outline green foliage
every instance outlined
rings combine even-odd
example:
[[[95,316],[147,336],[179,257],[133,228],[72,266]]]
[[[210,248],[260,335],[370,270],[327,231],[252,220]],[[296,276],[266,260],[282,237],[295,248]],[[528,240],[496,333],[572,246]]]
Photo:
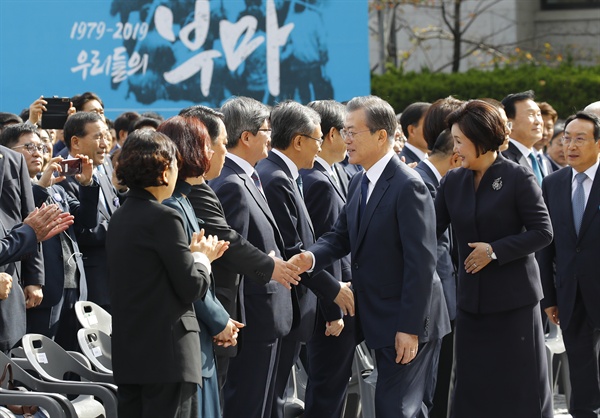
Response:
[[[398,113],[411,103],[418,101],[433,102],[438,99],[451,95],[462,100],[485,97],[500,100],[508,94],[533,89],[536,94],[536,100],[548,102],[557,110],[559,117],[563,119],[592,102],[600,100],[600,66],[590,67],[581,67],[566,63],[553,67],[529,64],[515,68],[505,67],[488,71],[473,69],[460,73],[451,74],[422,72],[423,73],[407,72],[392,68],[382,75],[372,75],[371,84],[372,94],[379,96],[388,101]]]

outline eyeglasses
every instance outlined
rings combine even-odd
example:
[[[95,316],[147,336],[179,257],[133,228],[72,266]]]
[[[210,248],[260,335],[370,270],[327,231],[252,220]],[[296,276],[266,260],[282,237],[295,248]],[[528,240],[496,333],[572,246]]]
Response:
[[[579,137],[575,138],[571,138],[566,136],[564,136],[560,139],[560,143],[563,145],[569,145],[573,143],[578,147],[582,146],[587,140],[586,138]]]
[[[50,148],[46,145],[42,144],[37,145],[33,143],[29,143],[21,145],[13,147],[12,148],[12,149],[25,148],[26,150],[29,154],[33,154],[36,150],[41,153],[48,153],[50,152]]]
[[[102,132],[98,132],[98,133],[92,136],[89,136],[89,134],[87,134],[82,138],[86,138],[91,139],[97,142],[99,142],[102,140],[107,141],[105,142],[110,142],[109,138],[109,134],[104,133]]]
[[[354,140],[354,139],[357,134],[369,131],[370,132],[371,130],[369,129],[353,132],[346,129],[339,130],[341,135],[344,140]]]
[[[298,134],[301,136],[309,138],[315,140],[318,144],[320,147],[323,143],[323,138],[315,138],[309,135],[303,134]]]

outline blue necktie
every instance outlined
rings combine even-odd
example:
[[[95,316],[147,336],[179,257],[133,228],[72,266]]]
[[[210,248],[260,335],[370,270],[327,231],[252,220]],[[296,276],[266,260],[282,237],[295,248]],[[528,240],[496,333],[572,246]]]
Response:
[[[255,171],[254,170],[251,176],[251,177],[253,180],[255,185],[263,197],[265,197],[263,188],[261,183],[260,178],[257,172]]]
[[[539,184],[541,185],[543,178],[537,159],[534,155],[532,151],[529,155],[529,158],[531,162],[533,172],[535,175]]]
[[[299,190],[300,194],[302,198],[303,199],[304,199],[303,190],[303,185],[302,178],[299,174],[296,180],[295,180]]]
[[[365,172],[363,176],[361,183],[361,192],[360,211],[359,216],[362,217],[365,212],[366,208],[368,193],[369,181],[368,177]]]
[[[572,202],[575,231],[579,236],[579,233],[585,208],[585,195],[582,182],[588,177],[585,173],[579,173],[574,177],[577,183]]]

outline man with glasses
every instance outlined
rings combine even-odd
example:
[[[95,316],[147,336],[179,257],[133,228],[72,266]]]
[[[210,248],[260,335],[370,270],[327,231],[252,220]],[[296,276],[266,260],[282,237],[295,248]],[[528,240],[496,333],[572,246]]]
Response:
[[[12,288],[7,298],[0,303],[0,350],[6,353],[13,348],[26,332],[26,310],[39,305],[43,299],[42,287],[44,283],[43,256],[37,243],[48,239],[67,229],[73,221],[73,217],[60,211],[57,205],[49,205],[39,210],[34,210],[34,201],[26,161],[23,155],[29,155],[29,148],[34,155],[38,152],[37,147],[24,146],[35,134],[34,127],[21,124],[6,127],[0,136],[0,163],[0,246],[0,273],[12,277]],[[12,147],[20,147],[14,151],[4,146]],[[23,150],[22,156],[17,150]],[[20,138],[24,142],[19,144]]]
[[[46,166],[44,159],[50,155],[51,148],[42,143],[34,126],[27,124],[21,124],[13,127],[6,132],[7,145],[24,156],[30,178],[33,184],[33,193],[36,206],[56,204],[64,212],[74,214],[75,224],[62,233],[42,243],[44,258],[44,297],[39,304],[27,310],[27,333],[40,333],[57,341],[65,350],[76,350],[78,346],[76,336],[78,326],[74,308],[75,302],[87,299],[87,288],[84,269],[74,227],[94,228],[97,221],[96,214],[98,202],[98,185],[92,179],[92,164],[86,156],[78,155],[82,160],[82,173],[74,176],[78,183],[81,202],[67,195],[63,188],[56,183],[65,178],[60,175],[60,157],[51,158]]]
[[[569,412],[574,418],[597,417],[600,412],[600,375],[599,370],[600,336],[600,282],[598,272],[598,256],[600,252],[600,176],[598,172],[600,149],[600,118],[590,112],[579,112],[566,120],[562,141],[565,155],[569,167],[556,171],[545,179],[542,188],[545,201],[551,218],[554,235],[553,242],[541,251],[539,261],[544,293],[542,305],[551,322],[561,327],[568,358],[572,391],[569,408]]]
[[[275,106],[271,113],[271,144],[272,148],[267,157],[257,164],[256,169],[260,177],[267,201],[283,239],[286,257],[290,257],[301,252],[315,242],[315,232],[303,198],[303,187],[299,169],[308,169],[312,168],[323,141],[319,114],[313,110],[296,102],[286,101]],[[295,309],[292,331],[280,340],[281,349],[275,385],[275,403],[271,417],[283,418],[286,388],[291,369],[298,359],[302,343],[310,339],[314,331],[316,311],[316,297],[327,303],[335,302],[342,308],[328,314],[325,320],[335,321],[341,318],[343,313],[354,314],[354,302],[351,290],[343,283],[337,280],[327,272],[315,275],[303,275],[300,285],[292,289],[292,302]]]
[[[105,236],[110,218],[120,204],[119,195],[112,183],[112,167],[107,159],[111,140],[103,117],[94,112],[78,112],[68,118],[63,130],[66,147],[69,151],[68,158],[80,154],[88,157],[94,166],[93,174],[94,180],[100,185],[97,215],[98,217],[96,228],[76,228],[78,241],[83,257],[88,287],[88,299],[110,312],[109,291],[107,281],[108,277],[106,259]],[[79,199],[79,183],[71,176],[59,183],[72,197]]]
[[[351,164],[361,164],[365,171],[354,176],[350,184],[348,199],[332,231],[324,235],[304,253],[291,260],[301,267],[312,266],[316,273],[346,255],[351,253],[352,284],[356,297],[358,320],[368,346],[375,351],[378,375],[375,397],[376,417],[403,417],[428,416],[424,399],[431,376],[436,374],[434,358],[442,338],[450,329],[447,313],[432,301],[444,302],[441,286],[433,287],[436,264],[436,225],[433,201],[425,184],[416,172],[396,158],[392,148],[397,123],[393,108],[387,102],[376,96],[354,97],[347,105],[348,112],[343,132]]]

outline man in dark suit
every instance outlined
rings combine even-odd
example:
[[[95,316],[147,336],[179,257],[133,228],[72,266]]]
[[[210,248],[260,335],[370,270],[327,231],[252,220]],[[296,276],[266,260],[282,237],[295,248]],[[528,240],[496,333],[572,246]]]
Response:
[[[256,169],[261,179],[263,188],[268,202],[284,241],[286,258],[299,253],[314,242],[314,229],[302,196],[302,179],[297,170],[312,168],[322,140],[319,115],[313,110],[296,102],[286,101],[274,107],[271,114],[272,135],[271,142],[272,148],[267,157],[258,163]],[[291,369],[298,358],[302,342],[309,341],[314,331],[316,312],[316,296],[327,303],[334,301],[343,308],[344,313],[353,313],[354,306],[352,291],[325,271],[317,275],[304,275],[300,286],[294,288],[292,296],[297,298],[299,310],[295,311],[293,329],[281,342],[281,353],[276,382],[276,404],[271,416],[282,418],[287,383]],[[342,318],[342,311],[338,310],[326,313],[325,321],[335,321]]]
[[[441,286],[433,287],[433,281],[436,264],[436,239],[434,206],[429,192],[421,177],[396,158],[392,148],[394,134],[397,124],[393,108],[386,102],[375,96],[353,98],[347,105],[348,114],[343,132],[351,162],[361,164],[367,172],[354,177],[350,185],[348,200],[341,213],[332,232],[325,234],[309,250],[315,257],[306,252],[292,260],[303,266],[314,263],[314,272],[318,271],[351,252],[352,286],[356,295],[356,311],[368,346],[375,350],[378,370],[378,379],[375,395],[376,415],[382,417],[415,417],[427,410],[423,402],[428,382],[427,376],[435,372],[432,368],[432,360],[440,339],[449,332],[449,323]]]
[[[346,316],[341,320],[328,322],[325,318],[327,312],[337,308],[335,304],[318,300],[317,319],[314,334],[307,344],[308,370],[308,380],[306,389],[304,417],[339,417],[343,416],[345,399],[348,383],[352,373],[352,364],[356,343],[354,329],[354,317]],[[319,113],[321,120],[321,130],[323,134],[323,144],[312,169],[300,169],[303,182],[303,190],[307,209],[312,220],[316,238],[331,230],[346,200],[346,195],[342,190],[342,185],[334,166],[346,156],[346,146],[340,132],[343,127],[346,113],[345,106],[332,100],[310,102],[308,106]],[[350,260],[348,256],[331,264],[326,270],[339,281],[351,282]]]
[[[120,205],[118,193],[112,183],[113,170],[107,158],[110,144],[110,136],[103,118],[98,113],[90,112],[78,112],[68,118],[63,130],[65,142],[69,153],[69,159],[78,154],[86,155],[94,163],[94,180],[99,184],[98,219],[96,228],[76,228],[77,238],[82,255],[88,287],[88,299],[110,312],[109,292],[107,282],[108,274],[107,270],[105,241],[107,228],[112,215]],[[79,184],[72,176],[59,183],[67,193],[79,200]]]
[[[0,150],[0,228],[2,238],[0,242],[0,271],[9,275],[13,278],[14,285],[7,298],[0,303],[0,349],[5,353],[12,349],[26,332],[26,309],[39,305],[43,299],[42,287],[44,283],[43,268],[43,258],[41,250],[37,243],[49,238],[67,229],[73,221],[73,217],[62,213],[56,205],[50,205],[38,210],[34,210],[34,201],[26,164],[22,155],[1,145]],[[0,135],[0,144],[5,136]]]
[[[207,235],[214,235],[230,243],[229,250],[212,264],[216,296],[232,318],[244,323],[246,322],[243,303],[238,297],[241,275],[245,275],[260,284],[267,284],[272,279],[278,282],[288,289],[300,279],[298,269],[294,266],[271,254],[267,254],[254,246],[228,224],[223,206],[211,187],[206,182],[193,187],[188,197],[192,205],[201,227],[205,229]],[[224,122],[224,114],[202,105],[196,105],[180,111],[180,115],[195,117],[205,125],[213,144],[221,142],[227,137],[227,132]],[[240,336],[240,342],[237,346],[224,348],[219,346],[215,347],[219,380],[219,384],[222,389],[225,382],[230,358],[236,355],[238,350],[242,344],[246,330]]]
[[[551,217],[554,234],[553,243],[541,251],[540,264],[544,294],[542,305],[550,321],[561,327],[568,357],[572,390],[569,412],[574,418],[597,417],[600,412],[600,380],[599,365],[600,343],[600,281],[598,277],[598,256],[600,248],[600,176],[598,172],[600,149],[600,119],[589,112],[580,112],[566,120],[563,141],[564,151],[570,167],[557,171],[543,181],[543,195]]]
[[[290,331],[293,317],[290,291],[274,280],[265,283],[263,277],[257,277],[255,273],[248,273],[241,276],[242,294],[240,298],[243,306],[245,329],[240,335],[241,344],[236,356],[230,359],[226,382],[223,388],[224,407],[222,416],[236,418],[242,416],[269,417],[273,406],[275,377],[277,370],[279,350],[279,340]],[[222,203],[228,223],[244,238],[265,254],[272,252],[279,258],[284,250],[283,242],[260,185],[260,180],[253,168],[259,160],[266,157],[270,140],[269,109],[263,104],[248,97],[236,97],[226,102],[221,109],[225,117],[225,124],[228,135],[228,153],[220,176],[210,181],[210,185]]]
[[[562,124],[556,126],[554,131],[553,136],[550,140],[547,147],[545,156],[550,165],[550,173],[560,170],[566,166],[566,159],[561,139],[563,135],[564,127],[564,123],[560,123]]]
[[[417,163],[427,158],[428,148],[427,142],[423,135],[423,124],[425,115],[432,103],[417,102],[409,105],[402,113],[400,119],[401,128],[406,139],[406,141],[399,156],[406,164]]]
[[[453,151],[454,143],[450,130],[446,129],[438,137],[432,149],[428,159],[421,161],[415,168],[429,189],[434,200],[441,180],[449,170],[460,166],[458,155]],[[439,355],[439,363],[437,361],[438,357],[434,355],[434,364],[439,364],[433,368],[437,370],[437,376],[432,374],[431,391],[426,392],[428,396],[425,401],[429,408],[430,417],[446,417],[451,377],[453,365],[453,355],[454,333],[450,332],[443,339]],[[456,316],[456,302],[457,268],[451,257],[452,242],[449,228],[438,240],[437,249],[437,260],[436,269],[442,286],[449,317],[452,324]]]
[[[75,351],[78,347],[76,334],[78,326],[73,304],[78,300],[87,300],[87,289],[84,270],[74,228],[72,225],[65,233],[44,241],[42,245],[44,257],[44,297],[39,305],[27,310],[27,332],[43,334],[55,340],[65,349]],[[80,185],[80,192],[82,203],[66,194],[63,188],[52,183],[61,179],[53,175],[60,170],[59,162],[60,158],[53,159],[38,180],[36,176],[41,173],[51,149],[42,143],[37,133],[37,128],[29,124],[19,124],[6,129],[3,136],[3,142],[23,155],[33,186],[35,206],[57,204],[62,212],[73,213],[76,225],[92,228],[96,225],[96,215],[98,200],[98,185],[92,181],[92,163],[83,155],[82,173],[75,176]]]
[[[544,170],[537,158],[537,151],[533,148],[534,144],[542,139],[543,133],[543,121],[541,111],[535,100],[534,92],[530,90],[524,92],[509,94],[502,101],[507,118],[512,123],[511,136],[509,143],[509,148],[503,152],[503,156],[512,161],[531,170],[534,174],[540,186],[544,175]]]

